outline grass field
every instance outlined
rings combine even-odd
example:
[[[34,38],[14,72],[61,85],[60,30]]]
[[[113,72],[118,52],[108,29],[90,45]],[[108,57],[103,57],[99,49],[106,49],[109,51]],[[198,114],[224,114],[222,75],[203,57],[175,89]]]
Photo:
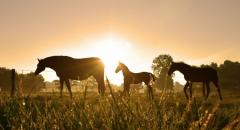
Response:
[[[119,92],[108,92],[105,96],[101,96],[96,93],[74,93],[74,98],[70,99],[67,92],[63,98],[59,98],[59,93],[43,93],[35,94],[30,97],[14,98],[13,99],[3,94],[1,95],[0,106],[0,127],[7,129],[69,129],[102,129],[106,130],[111,129],[117,130],[134,129],[160,129],[167,130],[206,129],[240,129],[240,96],[239,91],[235,91],[223,90],[223,94],[224,100],[220,102],[216,92],[212,91],[208,101],[204,101],[201,95],[195,93],[195,97],[190,101],[186,100],[182,92],[175,93],[171,92],[163,92],[155,93],[155,100],[149,100],[145,94],[134,93],[129,96],[131,97],[122,97]]]

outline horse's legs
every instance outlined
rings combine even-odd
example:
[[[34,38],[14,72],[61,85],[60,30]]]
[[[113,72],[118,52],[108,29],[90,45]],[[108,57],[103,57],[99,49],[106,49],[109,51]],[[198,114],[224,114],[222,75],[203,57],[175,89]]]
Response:
[[[98,93],[101,94],[101,82],[99,76],[97,76],[95,75],[94,77],[96,80],[98,84]]]
[[[126,88],[126,91],[129,96],[130,92],[130,84],[127,84],[125,88]]]
[[[208,80],[206,83],[207,88],[207,92],[206,99],[208,98],[210,91],[210,82]]]
[[[144,81],[145,85],[147,86],[148,92],[148,96],[151,100],[152,99],[154,98],[152,86],[150,85],[151,83],[151,77],[149,81]]]
[[[125,95],[127,93],[129,96],[130,92],[129,94],[130,88],[130,81],[128,79],[124,79],[124,91]]]
[[[95,76],[95,78],[98,83],[98,90],[99,94],[102,94],[102,96],[105,92],[105,87],[104,80],[104,76]]]
[[[147,85],[148,89],[148,94],[150,99],[154,99],[153,90],[151,86],[149,85]]]
[[[205,82],[203,82],[203,86],[202,93],[203,91],[203,96],[206,100],[205,88]]]
[[[60,78],[60,97],[62,97],[62,93],[63,89],[64,80]]]
[[[124,92],[123,90],[124,95],[130,96],[130,83],[124,83]]]
[[[70,94],[71,99],[72,97],[71,86],[69,80],[67,78],[65,81],[67,87]]]
[[[218,88],[217,89],[219,96],[220,100],[223,100],[221,93],[220,87],[217,81],[213,81],[214,85]]]
[[[189,84],[188,80],[184,87],[184,92],[187,99],[188,99],[188,96],[187,91],[186,91],[189,85]]]
[[[190,82],[189,85],[190,98],[191,100],[192,98],[192,82]]]

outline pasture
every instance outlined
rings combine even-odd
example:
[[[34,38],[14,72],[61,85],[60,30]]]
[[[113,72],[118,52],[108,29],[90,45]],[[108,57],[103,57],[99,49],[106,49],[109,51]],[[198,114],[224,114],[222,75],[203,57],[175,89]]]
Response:
[[[60,99],[59,92],[51,93],[41,93],[33,94],[29,97],[15,98],[11,98],[5,94],[2,93],[0,99],[0,127],[7,129],[77,129],[112,129],[116,130],[131,129],[164,129],[162,130],[191,129],[193,130],[198,129],[240,129],[240,96],[237,90],[223,90],[223,101],[220,101],[217,95],[216,91],[212,91],[208,100],[204,101],[201,94],[194,91],[194,97],[191,101],[187,101],[182,91],[178,92],[168,92],[166,91],[154,93],[154,100],[149,100],[146,93],[139,93],[132,91],[130,97],[122,97],[120,92],[115,92],[109,87],[109,91],[103,96],[98,95],[97,93],[84,91],[85,92],[73,93],[73,99],[70,98],[68,93],[64,93],[64,96]]]

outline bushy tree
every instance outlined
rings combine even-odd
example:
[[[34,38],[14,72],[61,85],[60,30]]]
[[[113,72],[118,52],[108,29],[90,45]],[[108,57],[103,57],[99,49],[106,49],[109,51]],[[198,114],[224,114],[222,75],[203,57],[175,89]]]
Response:
[[[221,84],[223,88],[240,88],[240,63],[238,62],[233,62],[229,60],[225,60],[223,64],[222,64],[218,67],[218,71],[219,75],[220,83]]]
[[[22,74],[21,73],[18,77],[18,87],[22,89],[23,93],[36,92],[40,91],[43,87],[45,87],[44,79],[41,75],[37,75],[37,77],[34,73],[30,72],[32,73]]]
[[[11,70],[6,68],[0,68],[0,85],[1,91],[10,91],[11,89]]]
[[[15,77],[16,79],[15,81],[17,90],[19,91],[19,88],[21,92],[27,92],[31,91],[35,92],[40,90],[45,86],[44,79],[41,75],[37,76],[36,77],[34,73],[22,74],[15,73]],[[12,87],[11,85],[12,81],[12,70],[10,69],[4,68],[0,68],[0,85],[1,91],[6,91],[10,92]]]
[[[156,76],[156,83],[159,89],[173,89],[173,80],[171,76],[168,76],[168,70],[170,66],[173,61],[173,58],[169,55],[165,54],[163,55],[159,55],[153,59],[152,67],[154,75]]]
[[[240,88],[240,63],[238,62],[234,62],[229,60],[225,60],[223,64],[218,65],[217,63],[213,63],[213,62],[209,65],[201,65],[201,67],[208,67],[206,66],[214,68],[218,73],[220,85],[224,88]]]

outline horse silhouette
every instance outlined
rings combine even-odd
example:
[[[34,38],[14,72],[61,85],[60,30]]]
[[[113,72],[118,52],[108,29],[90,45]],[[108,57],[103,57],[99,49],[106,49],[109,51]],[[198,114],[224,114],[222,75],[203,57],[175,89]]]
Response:
[[[220,87],[218,81],[218,76],[216,70],[212,69],[214,68],[208,67],[201,68],[199,67],[194,67],[186,64],[182,62],[177,63],[173,62],[168,72],[168,75],[171,75],[174,71],[178,70],[179,71],[183,74],[185,79],[187,82],[184,87],[184,92],[187,99],[189,98],[187,93],[186,91],[189,86],[190,98],[192,98],[192,82],[203,82],[203,95],[205,98],[206,99],[208,98],[210,91],[210,85],[209,87],[210,82],[214,82],[212,83],[216,86],[219,96],[220,100],[222,100],[222,97]],[[207,87],[207,95],[205,95],[205,83]]]
[[[60,80],[60,94],[62,98],[63,83],[65,82],[71,97],[72,97],[71,86],[69,81],[70,79],[75,80],[82,80],[86,79],[91,76],[93,76],[96,80],[98,84],[98,92],[102,94],[103,94],[105,90],[104,77],[104,65],[101,59],[96,57],[91,57],[87,58],[77,59],[71,57],[65,56],[52,56],[39,60],[38,58],[37,70],[36,68],[35,75],[37,75],[43,71],[44,71],[46,67],[53,69],[56,73]]]
[[[151,81],[155,81],[154,75],[152,73],[146,72],[134,73],[130,71],[126,65],[120,62],[119,62],[117,67],[115,71],[117,73],[121,70],[123,74],[124,78],[124,93],[126,93],[126,91],[129,95],[130,84],[138,84],[144,82],[146,86],[147,84],[148,90],[148,95],[152,100],[154,96],[153,93],[152,86],[150,85]]]

